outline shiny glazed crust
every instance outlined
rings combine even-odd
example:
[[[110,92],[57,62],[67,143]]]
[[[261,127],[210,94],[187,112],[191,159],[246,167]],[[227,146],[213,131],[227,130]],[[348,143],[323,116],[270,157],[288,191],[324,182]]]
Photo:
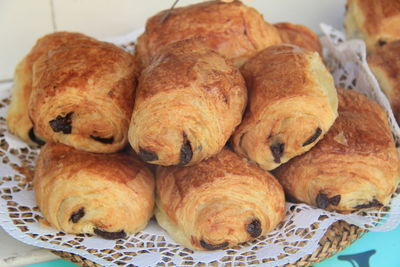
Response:
[[[345,18],[345,27],[348,38],[359,38],[365,41],[369,52],[394,40],[400,39],[400,0],[347,0],[347,10]]]
[[[308,50],[317,52],[322,56],[322,49],[320,41],[318,36],[312,30],[307,27],[303,25],[294,24],[286,22],[281,23],[277,23],[272,25],[277,28],[281,38],[282,43],[287,43],[299,46]]]
[[[190,39],[178,42],[168,46],[157,55],[149,66],[142,71],[129,130],[129,142],[133,148],[143,160],[151,163],[165,166],[176,165],[192,165],[217,153],[221,150],[242,118],[247,99],[247,92],[244,80],[239,71],[223,57],[206,47],[201,40]]]
[[[399,182],[399,160],[385,112],[377,103],[373,102],[366,97],[354,91],[339,90],[339,116],[329,131],[319,143],[307,153],[295,158],[278,168],[274,173],[282,184],[289,195],[302,202],[329,210],[348,212],[365,208],[377,208],[388,203]]]
[[[33,76],[32,91],[29,103],[29,114],[33,122],[35,132],[49,141],[63,143],[78,149],[91,152],[108,153],[117,151],[127,144],[127,133],[132,112],[136,85],[136,69],[133,56],[112,44],[104,42],[97,41],[95,42],[69,45],[56,50],[53,50],[39,58],[33,65]]]
[[[94,42],[98,42],[94,39],[79,33],[67,32],[57,32],[46,35],[38,40],[32,49],[17,66],[14,75],[14,85],[12,91],[12,97],[10,106],[8,112],[7,121],[7,125],[10,132],[16,135],[31,146],[36,146],[42,143],[34,136],[32,123],[28,113],[28,105],[32,87],[32,70],[34,62],[41,56],[48,53],[52,50],[57,49],[65,45],[70,45]]]
[[[249,60],[241,69],[246,81],[249,92],[249,100],[247,110],[242,122],[235,132],[232,138],[233,147],[236,152],[259,164],[264,169],[271,170],[290,159],[307,151],[318,142],[331,126],[337,116],[337,96],[332,77],[323,64],[318,53],[309,51],[289,44],[282,44],[267,48]]]
[[[137,232],[144,228],[153,214],[154,198],[154,177],[150,170],[140,161],[132,155],[127,153],[105,154],[98,154],[80,151],[62,144],[48,143],[41,150],[36,166],[34,178],[34,188],[36,201],[44,217],[51,226],[61,231],[76,234],[82,233],[97,234],[106,238],[121,238],[125,235]]]
[[[234,246],[239,243],[247,241],[266,234],[274,228],[283,219],[285,203],[283,189],[274,177],[267,172],[241,158],[231,151],[224,149],[217,155],[192,167],[158,167],[156,178],[157,197],[155,214],[158,222],[175,240],[189,248],[201,250],[216,250]]]
[[[384,92],[388,98],[390,102],[395,116],[398,122],[400,122],[400,54],[400,41],[394,41],[376,50],[368,56],[368,62],[371,69],[379,83],[381,88]]]
[[[264,48],[281,42],[277,30],[271,25],[265,22],[261,14],[253,8],[246,6],[239,1],[234,1],[230,3],[225,3],[221,1],[211,1],[174,9],[165,20],[163,23],[161,22],[167,11],[166,9],[147,20],[145,33],[138,38],[136,49],[138,57],[144,66],[148,65],[152,57],[163,47],[174,42],[199,36],[203,37],[208,47],[233,60],[236,66],[243,64],[245,60]]]

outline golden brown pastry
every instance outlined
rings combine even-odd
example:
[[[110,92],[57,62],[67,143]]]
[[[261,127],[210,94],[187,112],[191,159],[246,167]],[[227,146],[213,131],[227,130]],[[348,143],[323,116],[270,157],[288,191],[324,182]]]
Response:
[[[34,188],[36,201],[44,217],[51,226],[66,233],[78,234],[82,233],[95,234],[107,239],[119,239],[143,229],[153,214],[154,198],[154,178],[152,173],[143,163],[130,153],[98,154],[76,150],[63,144],[47,143],[42,149],[37,161],[34,177]]]
[[[54,49],[60,48],[65,45],[70,45],[94,42],[98,42],[94,39],[79,33],[67,32],[57,32],[46,35],[38,40],[28,55],[26,55],[16,68],[14,76],[14,86],[13,86],[11,103],[8,111],[7,122],[8,129],[11,133],[15,134],[27,143],[33,146],[38,145],[43,145],[45,142],[35,135],[33,128],[33,126],[28,114],[28,105],[32,87],[32,71],[33,63],[41,56]]]
[[[321,141],[307,153],[295,158],[278,168],[274,173],[284,187],[287,194],[298,200],[324,209],[345,212],[367,208],[376,208],[388,204],[392,194],[396,189],[399,182],[399,160],[385,112],[379,105],[357,92],[346,90],[339,90],[339,116],[329,131]]]
[[[264,48],[281,42],[278,32],[273,26],[265,22],[261,14],[254,9],[245,5],[239,1],[234,1],[230,3],[225,3],[221,1],[209,1],[175,9],[166,17],[166,13],[170,11],[165,10],[147,20],[145,33],[138,38],[136,49],[137,55],[143,66],[147,66],[152,58],[160,49],[166,45],[182,40],[200,36],[204,38],[207,46],[234,61],[235,65],[240,66],[245,60]]]
[[[45,54],[36,61],[33,66],[33,72],[32,91],[29,103],[29,115],[33,122],[35,132],[46,140],[66,144],[77,149],[91,152],[108,153],[118,151],[128,143],[127,134],[133,106],[136,83],[135,75],[136,69],[133,56],[112,44],[104,42],[97,41],[88,43],[69,45]]]
[[[152,62],[141,74],[129,131],[129,141],[132,147],[145,162],[166,166],[175,165],[192,165],[217,153],[222,149],[236,127],[240,123],[247,100],[247,93],[244,80],[239,71],[222,56],[206,47],[201,41],[192,39],[182,41],[169,45],[156,56]]]
[[[348,38],[358,38],[365,41],[369,52],[394,40],[400,39],[400,0],[347,0],[347,10],[345,18],[345,27]]]
[[[192,167],[158,167],[156,178],[156,207],[155,214],[158,222],[171,236],[176,241],[191,249],[208,250],[216,250],[234,246],[240,243],[251,240],[266,234],[277,226],[284,217],[285,200],[282,187],[272,175],[256,166],[242,159],[231,151],[224,149],[217,155]]]
[[[242,68],[242,74],[244,75],[249,92],[249,101],[246,113],[242,122],[235,132],[232,139],[233,147],[236,152],[259,164],[264,169],[271,170],[290,159],[307,151],[318,142],[331,126],[337,116],[337,96],[332,77],[324,65],[318,53],[309,51],[289,44],[282,44],[267,48],[249,60]]]
[[[273,24],[278,30],[283,43],[287,43],[299,46],[308,50],[317,52],[322,56],[322,49],[320,41],[318,35],[311,30],[307,27],[303,25],[289,23],[284,21],[283,23],[279,23]]]
[[[394,41],[381,48],[377,49],[369,55],[368,60],[369,65],[378,82],[380,85],[380,87],[389,99],[394,114],[398,122],[400,122],[400,81],[398,77],[400,77],[400,40],[398,41]]]

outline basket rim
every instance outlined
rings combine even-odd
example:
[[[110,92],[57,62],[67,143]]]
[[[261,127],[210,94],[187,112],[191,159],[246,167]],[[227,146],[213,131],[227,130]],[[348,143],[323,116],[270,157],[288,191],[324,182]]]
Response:
[[[321,262],[337,254],[352,244],[363,236],[363,235],[369,231],[348,223],[342,220],[339,220],[332,224],[327,230],[319,242],[319,247],[312,253],[304,256],[295,262],[284,266],[310,266],[313,264]],[[96,267],[100,267],[102,266],[79,255],[67,252],[54,250],[49,250],[53,253],[63,259],[74,263],[81,266]]]

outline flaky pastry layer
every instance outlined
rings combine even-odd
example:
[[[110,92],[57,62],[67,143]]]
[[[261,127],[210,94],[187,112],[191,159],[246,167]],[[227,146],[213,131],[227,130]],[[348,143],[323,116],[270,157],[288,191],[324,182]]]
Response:
[[[178,42],[167,47],[157,55],[149,66],[142,71],[129,130],[129,142],[133,148],[143,160],[151,163],[165,166],[176,165],[193,165],[219,152],[223,147],[241,120],[247,100],[247,92],[244,80],[238,69],[220,55],[210,49],[200,40],[195,39]]]
[[[216,250],[234,246],[240,243],[252,240],[269,232],[283,219],[285,202],[282,188],[275,178],[267,172],[241,158],[231,151],[224,149],[217,155],[196,165],[188,167],[161,167],[157,168],[156,182],[157,192],[156,203],[157,207],[155,213],[158,223],[177,241],[189,248],[201,250]]]
[[[308,152],[279,167],[274,173],[284,187],[288,194],[298,200],[324,209],[345,212],[368,208],[377,208],[388,204],[391,196],[396,189],[400,180],[399,169],[399,158],[394,143],[386,114],[380,106],[359,93],[347,90],[339,90],[339,115],[332,127],[320,142]]]
[[[62,144],[48,143],[41,150],[36,166],[34,177],[34,188],[36,201],[45,219],[52,227],[67,233],[80,234],[85,233],[96,234],[108,239],[119,239],[143,229],[153,214],[154,198],[154,177],[150,170],[131,153],[99,154],[79,151]]]
[[[209,1],[174,9],[166,18],[167,9],[148,19],[146,26],[145,33],[139,37],[136,48],[137,55],[143,66],[147,66],[150,62],[152,57],[167,45],[182,40],[197,37],[203,37],[207,46],[224,56],[234,61],[235,65],[239,66],[245,62],[245,60],[264,48],[281,42],[280,37],[276,29],[264,20],[261,14],[253,8],[246,6],[240,1],[234,1],[230,3],[225,3],[221,1]]]
[[[307,151],[318,142],[329,129],[337,116],[337,96],[332,77],[324,65],[318,53],[309,51],[289,44],[282,44],[267,48],[249,60],[241,69],[247,85],[249,93],[248,107],[242,122],[232,137],[233,149],[238,153],[257,163],[266,170],[271,170],[290,159]]]
[[[124,147],[128,142],[127,133],[132,112],[136,85],[136,68],[134,57],[120,48],[110,43],[97,41],[89,43],[83,43],[65,46],[59,49],[50,51],[36,60],[33,67],[32,92],[29,101],[29,115],[33,122],[35,132],[46,140],[53,142],[59,142],[81,150],[100,153],[108,153],[115,152]]]

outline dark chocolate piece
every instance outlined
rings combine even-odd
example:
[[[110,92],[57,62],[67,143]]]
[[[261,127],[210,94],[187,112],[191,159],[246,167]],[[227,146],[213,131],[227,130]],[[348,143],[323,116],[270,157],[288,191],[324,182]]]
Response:
[[[71,221],[74,223],[76,223],[85,215],[84,208],[80,208],[77,212],[75,212],[71,215],[70,220]]]
[[[46,143],[44,141],[40,139],[35,135],[34,130],[35,129],[31,128],[28,134],[29,138],[34,142],[40,146],[42,146]]]
[[[328,207],[330,203],[329,199],[327,195],[323,193],[319,193],[316,198],[316,203],[318,208],[324,209]]]
[[[341,197],[341,195],[336,195],[330,198],[329,199],[329,204],[336,206],[340,203]]]
[[[146,162],[149,161],[153,161],[158,160],[158,156],[155,152],[147,150],[144,149],[140,147],[140,149],[138,155],[142,160]]]
[[[322,131],[319,127],[318,127],[313,135],[304,142],[302,146],[306,146],[312,143],[321,135]]]
[[[387,44],[387,41],[381,39],[378,41],[378,45],[382,47],[383,46]]]
[[[123,230],[116,232],[109,232],[101,230],[97,228],[95,228],[94,231],[95,234],[105,239],[111,240],[118,239],[122,239],[126,237],[127,236],[124,230]]]
[[[375,207],[380,207],[384,205],[378,201],[379,200],[373,199],[373,200],[365,204],[361,204],[354,207],[356,209],[361,209]]]
[[[104,138],[96,136],[90,135],[91,138],[99,142],[106,144],[112,144],[114,141],[114,137],[106,138]]]
[[[177,164],[181,166],[184,165],[185,165],[191,161],[193,154],[192,148],[190,142],[187,138],[187,136],[185,132],[183,132],[183,142],[182,146],[180,150],[180,162]]]
[[[200,243],[200,245],[204,248],[208,250],[215,250],[222,249],[228,246],[228,244],[230,243],[226,242],[219,244],[215,245],[207,243],[203,240],[201,240]]]
[[[279,163],[281,163],[281,161],[280,159],[283,154],[284,150],[284,144],[282,143],[276,143],[272,145],[270,145],[270,149],[274,158],[274,162]]]
[[[246,229],[248,233],[249,233],[251,237],[255,238],[259,236],[262,232],[261,222],[257,219],[254,219],[251,223],[247,225]]]
[[[59,115],[53,120],[49,121],[49,123],[54,132],[62,132],[65,134],[70,134],[72,130],[72,120],[71,118],[73,114],[73,112],[68,112],[65,117]]]

